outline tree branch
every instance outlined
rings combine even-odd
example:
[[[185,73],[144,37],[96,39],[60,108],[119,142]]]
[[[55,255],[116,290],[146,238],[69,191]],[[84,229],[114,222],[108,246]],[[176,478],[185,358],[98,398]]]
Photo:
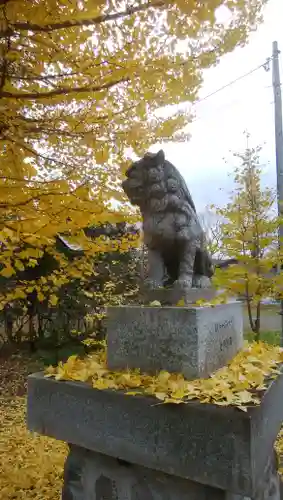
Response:
[[[54,75],[35,75],[33,76],[29,75],[25,76],[15,75],[8,75],[10,79],[22,81],[47,81],[52,79],[56,79],[70,77],[71,77],[83,74],[82,73],[78,71],[78,72],[65,73]]]
[[[62,88],[46,92],[18,93],[13,93],[5,91],[0,92],[0,98],[23,99],[48,99],[51,97],[62,95],[69,95],[73,93],[95,92],[103,90],[108,89],[116,85],[129,81],[131,79],[128,77],[122,79],[106,83],[99,86],[92,86],[69,88]]]
[[[166,4],[163,0],[157,0],[154,2],[149,2],[143,5],[135,7],[129,7],[123,11],[112,14],[106,14],[102,15],[89,19],[85,19],[78,21],[67,21],[63,22],[44,25],[35,24],[27,22],[19,22],[12,24],[10,24],[9,28],[3,31],[0,31],[0,38],[3,37],[14,34],[16,31],[21,30],[36,32],[51,32],[57,30],[76,27],[79,26],[90,26],[101,23],[116,20],[120,18],[130,16],[136,13],[145,11],[151,7],[155,8],[162,7]]]
[[[8,61],[6,57],[6,56],[9,52],[11,47],[11,41],[9,36],[6,41],[6,46],[3,52],[4,52],[4,56],[2,60],[2,63],[0,67],[1,74],[0,75],[0,90],[1,90],[5,87],[6,79],[7,81],[8,65]]]
[[[0,203],[0,208],[3,209],[12,209],[25,206],[33,202],[34,201],[39,201],[44,197],[49,196],[68,195],[72,193],[66,192],[67,193],[56,191],[52,191],[54,192],[49,191],[51,192],[46,192],[40,193],[28,198],[25,200],[20,202],[12,203],[6,202]]]
[[[66,130],[55,127],[51,128],[52,123],[51,120],[47,121],[34,119],[30,119],[21,115],[19,122],[23,121],[24,123],[23,127],[29,132],[35,133],[57,134],[58,136],[75,137],[83,137],[87,134],[92,133],[95,125],[99,125],[103,122],[110,121],[114,117],[124,115],[136,107],[136,105],[134,104],[116,112],[109,114],[102,115],[95,117],[92,124],[92,128],[88,130],[84,130],[80,132],[76,132],[76,126],[70,130]],[[64,116],[61,120],[64,121]],[[84,116],[81,118],[84,119]],[[78,123],[81,124],[81,121]]]
[[[32,154],[33,157],[40,158],[47,162],[53,162],[53,163],[61,165],[65,167],[67,166],[68,167],[74,171],[76,167],[75,165],[71,165],[66,163],[66,162],[50,157],[48,157],[38,152],[30,146],[27,144],[22,143],[8,136],[5,136],[5,140],[7,140],[20,147],[27,151],[27,152]],[[31,180],[27,180],[28,183]]]
[[[80,75],[81,76],[85,76],[85,72],[89,69],[87,67],[84,71],[80,71],[82,70],[61,73],[48,75],[49,74],[41,75],[33,75],[29,74],[23,75],[12,74],[8,74],[9,78],[17,80],[38,81],[36,80],[42,81],[55,79],[64,78]],[[108,61],[107,59],[96,63],[91,61],[89,70],[95,67],[108,66],[122,69],[126,68],[121,63]],[[21,53],[20,49],[18,52]],[[31,48],[28,46],[29,50]],[[42,43],[42,41],[39,42]]]

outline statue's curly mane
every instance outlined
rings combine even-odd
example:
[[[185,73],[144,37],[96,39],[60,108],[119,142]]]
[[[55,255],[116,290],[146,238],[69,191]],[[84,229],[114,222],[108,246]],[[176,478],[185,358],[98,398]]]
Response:
[[[184,201],[188,203],[195,213],[196,213],[196,209],[193,200],[186,184],[182,176],[175,166],[167,160],[165,160],[164,165],[164,170],[163,168],[165,180],[169,178],[174,178],[178,180],[179,186],[179,193],[184,200]]]

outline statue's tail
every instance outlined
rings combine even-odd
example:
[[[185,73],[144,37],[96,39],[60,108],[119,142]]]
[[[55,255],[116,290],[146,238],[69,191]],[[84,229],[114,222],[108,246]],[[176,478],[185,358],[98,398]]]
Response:
[[[197,250],[195,259],[194,268],[194,274],[198,275],[207,276],[209,279],[213,276],[215,271],[212,259],[210,255],[210,254],[206,248],[202,248]]]

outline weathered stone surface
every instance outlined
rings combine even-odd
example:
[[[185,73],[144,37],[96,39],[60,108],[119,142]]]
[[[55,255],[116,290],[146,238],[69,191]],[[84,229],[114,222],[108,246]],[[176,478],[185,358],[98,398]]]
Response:
[[[228,492],[226,494],[225,500],[283,500],[283,492],[282,483],[278,473],[278,463],[276,454],[273,451],[268,458],[266,465],[263,472],[257,482],[255,486],[256,492],[252,499],[249,497],[244,497],[240,495],[236,495]]]
[[[71,446],[65,469],[65,479],[62,494],[62,500],[185,500],[226,500],[223,491],[189,481],[133,464],[121,461],[115,458],[103,455],[75,446]]]
[[[265,471],[258,485],[257,492],[253,499],[214,488],[149,469],[114,458],[97,453],[72,445],[65,465],[64,478],[64,485],[62,493],[62,500],[188,500],[235,500],[281,500],[280,490],[281,484],[277,471],[276,454],[272,454],[266,466]]]
[[[209,288],[194,288],[183,290],[180,287],[176,286],[174,287],[149,289],[146,287],[141,287],[141,296],[145,304],[149,304],[153,301],[159,301],[163,305],[169,305],[173,306],[177,304],[180,300],[184,300],[184,305],[195,304],[200,300],[204,300],[209,302],[217,297],[217,290],[211,287]]]
[[[231,407],[226,408],[194,403],[183,405],[156,405],[156,399],[139,396],[131,397],[117,391],[99,391],[81,383],[57,381],[44,378],[42,374],[33,374],[28,379],[28,425],[29,429],[100,453],[172,475],[257,500],[258,488],[269,460],[272,455],[274,441],[279,431],[283,417],[283,375],[273,381],[265,395],[260,406],[251,408],[246,413]]]
[[[162,370],[183,373],[186,378],[191,379],[206,376],[227,363],[242,348],[243,340],[242,306],[238,301],[212,307],[145,307],[135,306],[109,307],[107,313],[107,362],[110,369],[139,368],[143,371],[151,373]]]

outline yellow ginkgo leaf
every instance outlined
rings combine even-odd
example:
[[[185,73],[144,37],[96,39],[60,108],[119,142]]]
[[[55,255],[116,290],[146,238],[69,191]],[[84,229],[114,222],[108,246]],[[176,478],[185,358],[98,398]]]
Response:
[[[15,270],[9,265],[5,265],[7,266],[3,268],[0,272],[1,276],[8,278],[9,278],[13,275],[16,274]]]
[[[184,298],[182,298],[177,302],[176,306],[180,307],[184,307],[185,306],[185,302]]]
[[[167,398],[167,394],[165,393],[159,392],[157,392],[154,394],[156,398],[162,401],[163,401]]]
[[[176,405],[181,404],[185,402],[180,399],[177,399],[168,397],[164,399],[164,404],[178,404]]]
[[[52,295],[49,297],[49,301],[50,305],[55,306],[56,306],[58,302],[58,297],[56,295]]]
[[[22,262],[21,260],[17,259],[16,259],[14,264],[16,268],[20,271],[22,271],[26,268],[25,267]]]
[[[156,300],[151,302],[150,302],[149,306],[154,307],[160,307],[161,305],[160,301]]]

